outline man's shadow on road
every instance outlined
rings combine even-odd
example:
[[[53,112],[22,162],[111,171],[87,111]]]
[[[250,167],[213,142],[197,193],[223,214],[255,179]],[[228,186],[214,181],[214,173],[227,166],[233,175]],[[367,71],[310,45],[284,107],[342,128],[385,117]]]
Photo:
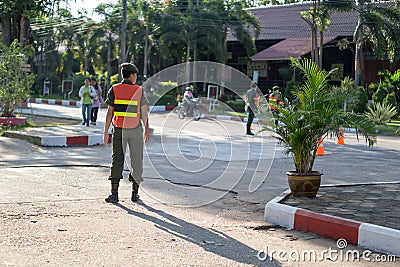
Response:
[[[265,255],[254,249],[228,236],[221,232],[214,229],[207,229],[180,219],[163,211],[152,208],[141,201],[138,202],[140,206],[168,220],[168,222],[144,213],[135,211],[119,203],[114,204],[118,207],[124,210],[129,214],[142,219],[146,220],[155,224],[155,227],[184,240],[199,246],[205,250],[234,261],[238,263],[249,264],[256,266],[280,266],[280,264],[274,260],[270,260],[270,258],[264,259]]]

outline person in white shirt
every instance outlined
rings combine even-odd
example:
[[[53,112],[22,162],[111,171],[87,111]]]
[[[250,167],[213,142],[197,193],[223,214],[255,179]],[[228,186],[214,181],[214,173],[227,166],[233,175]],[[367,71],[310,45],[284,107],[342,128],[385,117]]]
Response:
[[[192,102],[192,101],[194,98],[191,87],[187,87],[184,93],[183,98],[183,106],[185,111],[189,114],[190,114],[190,110]]]
[[[82,110],[82,114],[83,120],[82,125],[90,126],[89,125],[90,118],[91,114],[92,100],[93,99],[97,96],[97,94],[95,90],[90,84],[90,80],[91,79],[87,78],[85,80],[85,84],[81,87],[79,91],[79,95],[81,98]]]

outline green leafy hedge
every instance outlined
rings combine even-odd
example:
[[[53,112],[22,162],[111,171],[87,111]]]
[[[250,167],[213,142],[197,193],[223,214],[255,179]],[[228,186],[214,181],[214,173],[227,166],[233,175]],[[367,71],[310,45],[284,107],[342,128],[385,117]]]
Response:
[[[227,103],[228,106],[233,110],[237,112],[242,112],[246,111],[244,109],[245,105],[244,101],[236,101],[228,100]]]

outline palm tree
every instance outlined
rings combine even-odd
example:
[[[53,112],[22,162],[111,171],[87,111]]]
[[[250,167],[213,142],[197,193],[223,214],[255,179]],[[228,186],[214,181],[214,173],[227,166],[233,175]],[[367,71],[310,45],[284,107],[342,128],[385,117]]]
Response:
[[[334,12],[339,10],[343,11],[347,11],[351,9],[354,0],[341,0],[340,3],[334,1],[324,0],[313,0],[311,6],[309,10],[301,12],[301,16],[304,21],[310,26],[311,30],[311,40],[312,44],[311,55],[312,60],[322,67],[323,55],[323,41],[324,33],[327,29],[330,24],[330,12]],[[319,45],[318,42],[318,32],[319,34]]]
[[[226,59],[227,43],[228,30],[232,31],[232,32],[236,37],[239,43],[243,45],[246,51],[249,56],[255,53],[256,51],[254,40],[258,38],[261,30],[261,26],[259,20],[248,11],[244,9],[243,2],[239,1],[230,0],[226,1],[220,0],[215,0],[215,2],[226,7],[223,10],[219,9],[221,13],[220,15],[222,19],[223,27],[223,37],[224,35],[223,45],[225,53],[224,52],[225,57],[222,63],[225,63]]]
[[[260,24],[257,18],[244,8],[244,4],[240,1],[235,1],[231,0],[227,1],[222,0],[198,1],[188,0],[190,1],[178,1],[176,5],[172,3],[166,7],[161,27],[162,37],[164,39],[179,41],[183,41],[186,45],[186,61],[198,56],[191,53],[195,46],[201,47],[200,41],[204,42],[206,48],[209,45],[213,46],[216,51],[224,51],[224,53],[217,52],[219,62],[225,63],[228,31],[234,33],[239,42],[244,46],[248,54],[251,55],[255,52],[255,47],[253,39],[259,35],[260,31]],[[215,42],[207,44],[208,41],[216,39],[221,38]]]
[[[98,25],[104,29],[105,29],[103,37],[104,42],[103,43],[107,44],[106,55],[107,76],[106,83],[106,88],[109,88],[110,84],[111,68],[111,63],[116,57],[117,51],[116,53],[117,41],[117,34],[120,30],[119,14],[119,10],[116,9],[115,6],[103,4],[99,4],[94,11],[100,15],[104,15],[105,19]]]
[[[355,9],[358,13],[358,23],[354,35],[354,40],[356,44],[355,55],[355,84],[358,85],[362,82],[362,63],[362,47],[366,41],[369,41],[375,54],[382,60],[386,54],[391,62],[394,63],[398,58],[400,54],[400,11],[398,7],[399,0],[388,1],[356,0],[355,3]]]

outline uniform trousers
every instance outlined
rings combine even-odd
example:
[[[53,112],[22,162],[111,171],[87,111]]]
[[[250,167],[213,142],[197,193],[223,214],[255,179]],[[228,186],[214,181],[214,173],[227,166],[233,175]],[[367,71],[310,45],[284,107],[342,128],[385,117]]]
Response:
[[[114,127],[112,135],[112,158],[111,173],[108,179],[113,183],[117,183],[121,179],[123,179],[123,174],[125,159],[125,154],[127,146],[129,150],[129,159],[127,158],[128,167],[130,162],[131,169],[129,177],[132,182],[132,177],[137,184],[144,180],[142,179],[143,167],[143,148],[144,144],[143,135],[143,128],[140,123],[139,126],[135,128],[120,128]]]

